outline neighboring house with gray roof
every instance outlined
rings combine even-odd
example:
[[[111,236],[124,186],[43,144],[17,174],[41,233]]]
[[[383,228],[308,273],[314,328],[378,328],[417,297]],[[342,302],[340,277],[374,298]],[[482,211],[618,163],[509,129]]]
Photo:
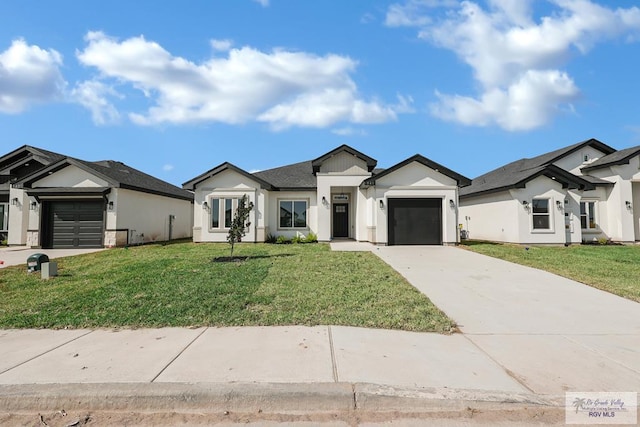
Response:
[[[192,226],[193,194],[117,161],[105,161],[91,162],[70,157],[29,146],[24,146],[0,158],[0,206],[6,207],[6,219],[9,244],[48,248],[99,247],[120,246],[191,237]]]
[[[622,242],[634,242],[640,240],[640,209],[635,209],[636,202],[640,203],[640,146],[619,151],[595,139],[589,139],[536,157],[517,160],[473,179],[472,184],[460,190],[460,221],[470,238],[525,244],[567,244],[587,242],[604,238]]]
[[[321,242],[343,238],[382,244],[454,244],[458,242],[457,215],[459,188],[470,184],[470,180],[459,174],[420,155],[414,156],[387,169],[378,169],[376,160],[349,146],[343,145],[315,159],[253,173],[247,172],[229,163],[223,163],[183,184],[183,188],[195,192],[193,239],[197,242],[224,242],[239,198],[246,194],[254,205],[250,218],[251,225],[243,241],[262,242],[269,236],[304,236],[314,232]]]

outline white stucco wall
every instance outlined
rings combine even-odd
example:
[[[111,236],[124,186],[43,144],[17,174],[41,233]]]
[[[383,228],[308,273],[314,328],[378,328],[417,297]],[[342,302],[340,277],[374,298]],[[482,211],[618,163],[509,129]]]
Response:
[[[32,188],[48,187],[109,187],[108,183],[100,178],[81,169],[73,165],[69,165],[62,169],[33,183]]]
[[[373,194],[372,206],[370,208],[373,214],[375,231],[375,241],[379,244],[388,244],[388,218],[387,211],[389,198],[433,198],[442,199],[442,236],[443,244],[456,244],[458,240],[458,188],[455,180],[418,162],[413,162],[377,180]],[[453,200],[454,208],[450,207],[449,200]],[[383,203],[383,209],[379,208],[381,199]]]
[[[117,230],[128,230],[130,244],[144,243],[169,240],[169,215],[174,215],[172,234],[172,239],[188,238],[192,236],[193,205],[190,201],[177,199],[120,188],[114,188],[108,196],[110,201],[114,201],[114,208],[111,212],[107,209],[105,233]]]
[[[582,175],[580,168],[584,167],[601,157],[605,154],[590,146],[586,146],[581,149],[562,158],[555,162],[554,163],[555,165],[576,175]],[[584,161],[585,155],[589,159]]]
[[[485,240],[504,242],[519,243],[519,223],[521,214],[517,209],[523,209],[520,201],[514,199],[508,191],[498,192],[471,198],[464,198],[460,200],[460,221],[464,229],[468,231],[470,239]]]
[[[589,174],[616,183],[607,190],[606,200],[601,205],[601,209],[606,215],[601,225],[605,234],[614,241],[631,243],[639,239],[636,232],[640,215],[640,207],[634,203],[634,197],[634,182],[640,182],[640,157],[636,156],[630,159],[628,164],[616,165],[600,169],[589,171]],[[631,203],[630,209],[627,205],[627,201]]]
[[[541,176],[529,181],[524,188],[511,190],[469,198],[465,198],[461,201],[460,216],[460,221],[465,227],[469,226],[470,238],[525,244],[554,244],[577,243],[581,241],[581,235],[579,215],[579,208],[580,192],[563,189],[561,184],[547,177]],[[550,228],[546,230],[533,229],[533,211],[532,202],[534,198],[549,198],[549,218]],[[569,221],[574,225],[567,230],[565,226],[565,211],[569,214]],[[523,201],[528,202],[528,207],[523,206]]]
[[[11,187],[9,193],[9,207],[8,224],[9,228],[8,235],[8,245],[25,245],[27,242],[27,231],[29,224],[29,198],[24,190]],[[19,203],[17,205],[13,205],[11,201],[17,198]]]
[[[241,198],[245,193],[251,202],[255,205],[250,214],[249,220],[251,223],[243,242],[256,242],[263,241],[268,232],[267,215],[269,192],[261,188],[258,182],[232,170],[226,170],[196,185],[193,218],[193,238],[195,242],[226,242],[228,228],[211,229],[211,198]],[[204,210],[203,205],[206,200],[210,210]]]
[[[328,241],[332,239],[332,195],[344,193],[349,195],[349,237],[357,239],[360,234],[366,227],[366,223],[362,223],[363,218],[360,212],[361,209],[366,209],[366,198],[358,196],[360,184],[372,175],[358,168],[354,169],[350,167],[351,172],[359,172],[361,175],[353,175],[333,173],[324,174],[319,172],[317,175],[317,200],[321,203],[317,210],[317,232],[319,241]],[[327,205],[322,205],[321,201],[324,196],[327,201]]]

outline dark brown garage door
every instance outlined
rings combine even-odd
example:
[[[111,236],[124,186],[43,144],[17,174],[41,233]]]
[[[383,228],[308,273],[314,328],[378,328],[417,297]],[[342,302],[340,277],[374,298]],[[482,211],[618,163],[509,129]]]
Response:
[[[44,228],[49,230],[45,245],[51,248],[94,248],[103,246],[104,222],[104,202],[100,201],[65,201],[63,202],[49,202],[49,222],[48,226]]]
[[[388,245],[442,245],[442,199],[426,198],[404,198],[402,199],[388,199]]]

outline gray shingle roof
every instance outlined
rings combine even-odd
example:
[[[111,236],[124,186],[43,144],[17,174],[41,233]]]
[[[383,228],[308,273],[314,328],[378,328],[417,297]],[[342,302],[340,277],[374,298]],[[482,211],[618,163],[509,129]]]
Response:
[[[616,165],[628,163],[631,158],[635,156],[640,154],[640,146],[636,146],[621,150],[620,150],[602,157],[596,160],[590,164],[586,166],[581,169],[583,171],[587,171],[607,167],[612,165]]]
[[[21,180],[22,184],[27,187],[50,172],[54,172],[62,169],[70,165],[74,165],[107,181],[112,187],[128,189],[175,198],[186,200],[193,200],[193,194],[189,192],[164,181],[142,172],[121,162],[109,160],[105,161],[93,162],[86,161],[69,157],[65,157],[60,160]]]
[[[541,156],[531,159],[521,159],[493,170],[472,180],[471,186],[460,188],[460,197],[464,198],[486,193],[507,190],[511,188],[523,188],[527,182],[542,175],[557,180],[567,187],[574,188],[592,189],[595,183],[588,181],[583,177],[575,175],[550,163],[544,164],[542,161],[557,160],[559,156]]]
[[[317,179],[313,171],[312,161],[306,161],[285,166],[257,172],[251,174],[265,181],[282,190],[291,189],[315,189],[317,186]]]

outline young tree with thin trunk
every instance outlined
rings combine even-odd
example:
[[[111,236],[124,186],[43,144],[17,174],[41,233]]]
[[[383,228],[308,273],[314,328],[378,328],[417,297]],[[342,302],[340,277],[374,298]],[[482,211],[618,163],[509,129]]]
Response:
[[[238,205],[227,236],[227,240],[231,246],[231,257],[233,257],[234,246],[236,242],[241,242],[242,237],[246,235],[247,228],[250,227],[249,216],[252,209],[253,209],[254,205],[248,198],[248,197],[245,193],[238,201]]]

